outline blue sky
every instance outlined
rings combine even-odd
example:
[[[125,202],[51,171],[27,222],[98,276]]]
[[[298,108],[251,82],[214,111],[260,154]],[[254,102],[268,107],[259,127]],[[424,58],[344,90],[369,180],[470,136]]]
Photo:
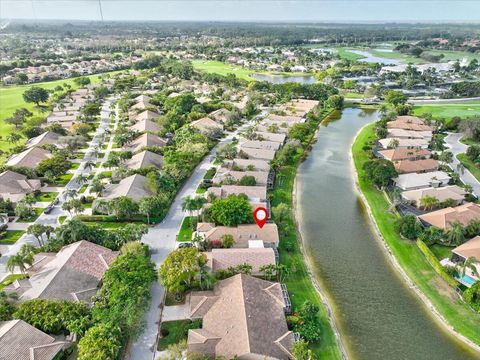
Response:
[[[298,22],[307,21],[330,22],[440,22],[444,21],[455,22],[480,22],[480,0],[356,0],[305,0],[301,1],[279,0],[229,0],[176,0],[102,0],[104,20],[150,20],[215,21],[268,21],[272,22],[291,21]],[[98,0],[0,0],[0,18],[74,19],[85,20],[100,20]]]

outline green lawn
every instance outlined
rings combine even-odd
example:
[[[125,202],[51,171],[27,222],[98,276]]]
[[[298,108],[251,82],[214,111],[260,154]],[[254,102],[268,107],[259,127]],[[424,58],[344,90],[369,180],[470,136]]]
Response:
[[[89,221],[85,221],[84,223],[89,226],[93,226],[97,225],[102,228],[105,229],[117,229],[125,226],[126,225],[130,223],[128,222],[115,222],[101,221],[97,222]]]
[[[42,192],[36,196],[35,199],[40,202],[50,202],[54,200],[58,195],[58,192]]]
[[[455,116],[464,117],[469,117],[480,116],[480,102],[470,102],[472,103],[446,104],[433,104],[417,105],[413,107],[413,114],[419,116],[428,113],[432,113],[433,117],[442,118],[451,118]]]
[[[450,258],[450,257],[452,253],[451,251],[452,249],[453,248],[438,244],[435,244],[431,246],[430,249],[434,254],[437,258],[439,260],[441,260],[445,258]]]
[[[454,329],[477,344],[480,344],[480,314],[474,312],[463,302],[459,300],[455,290],[448,285],[435,271],[429,264],[417,246],[415,242],[401,239],[395,230],[395,222],[398,216],[389,211],[390,205],[383,193],[379,191],[364,178],[363,163],[369,159],[367,153],[362,149],[370,140],[375,139],[373,123],[363,129],[356,139],[352,147],[354,162],[359,175],[358,181],[360,188],[367,200],[383,237],[401,266],[410,278],[429,299],[438,311]]]
[[[15,281],[15,280],[24,278],[25,276],[22,274],[9,274],[4,280],[0,282],[0,291],[4,289],[3,288],[9,285]]]
[[[88,184],[84,184],[84,186],[83,184],[79,190],[80,191],[78,192],[83,194],[86,190],[88,188]]]
[[[283,223],[277,222],[277,226],[279,227],[280,239],[279,247],[280,263],[286,265],[288,269],[296,268],[290,274],[285,282],[288,289],[294,310],[299,308],[304,302],[308,300],[314,303],[320,308],[319,319],[322,336],[321,340],[317,343],[310,345],[319,359],[341,359],[341,354],[333,331],[329,322],[327,310],[321,300],[319,295],[313,285],[312,280],[309,275],[308,270],[300,245],[300,240],[297,236],[296,225],[293,212],[292,211],[288,220]],[[297,160],[295,165],[281,168],[277,174],[277,181],[274,190],[269,192],[272,207],[279,205],[281,203],[287,204],[291,209],[293,205],[293,200],[292,191],[297,168],[301,161],[301,156],[307,153],[302,153],[297,156]]]
[[[1,238],[0,240],[0,244],[3,245],[10,245],[15,243],[25,232],[26,231],[20,230],[6,230],[5,233],[5,237]]]
[[[157,348],[160,351],[165,350],[169,345],[178,343],[183,340],[187,339],[188,329],[198,327],[194,325],[201,325],[197,322],[193,322],[190,320],[178,320],[174,321],[162,322],[160,329],[161,336],[158,341]],[[195,327],[190,327],[193,325]]]
[[[33,222],[43,213],[44,209],[45,208],[33,208],[35,215],[29,217],[24,219],[18,219],[17,222],[27,223],[29,222]]]
[[[60,175],[62,176],[58,177],[55,183],[56,186],[66,186],[67,184],[72,178],[74,174],[70,173],[66,173],[68,174]]]
[[[60,224],[63,224],[65,221],[67,217],[66,215],[63,215],[59,217],[58,220]]]
[[[80,164],[81,163],[72,163],[71,168],[70,166],[70,170],[74,170],[79,168]]]
[[[74,82],[74,78],[64,79],[55,81],[24,85],[6,86],[0,86],[0,133],[2,137],[0,140],[0,150],[6,151],[14,145],[7,142],[6,139],[7,135],[15,128],[3,121],[7,118],[10,117],[13,112],[20,107],[24,107],[31,111],[36,115],[46,116],[48,114],[44,112],[43,113],[31,103],[25,103],[22,95],[25,90],[33,86],[39,86],[48,90],[54,89],[57,85],[70,84],[73,90],[79,87]],[[93,83],[98,83],[100,74],[89,76]],[[112,74],[119,71],[114,72],[109,72]]]
[[[202,194],[206,193],[207,189],[203,188],[199,186],[196,190],[196,194]]]
[[[480,181],[480,170],[473,161],[472,161],[468,158],[466,154],[462,153],[457,155],[457,159],[463,164],[465,168],[469,170],[476,179]]]
[[[338,54],[341,59],[347,60],[354,61],[364,58],[364,56],[349,51],[350,48],[341,47],[338,47],[334,48],[334,49],[337,54]]]
[[[190,241],[192,238],[192,234],[193,232],[190,223],[190,217],[186,216],[183,221],[179,232],[177,237],[177,241]]]

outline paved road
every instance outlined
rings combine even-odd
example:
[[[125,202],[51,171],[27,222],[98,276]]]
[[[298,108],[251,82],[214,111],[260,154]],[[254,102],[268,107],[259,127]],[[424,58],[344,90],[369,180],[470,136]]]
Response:
[[[185,215],[181,208],[182,198],[189,195],[195,197],[195,192],[201,182],[207,170],[213,166],[213,161],[216,150],[219,144],[231,142],[233,137],[237,137],[240,132],[251,124],[247,123],[220,141],[220,142],[203,160],[196,168],[191,176],[177,195],[166,217],[162,223],[155,226],[141,240],[150,246],[152,253],[151,259],[155,263],[157,268],[163,261],[169,253],[175,249],[176,245],[176,236],[180,228]],[[150,360],[155,359],[155,348],[161,314],[161,305],[164,299],[165,290],[156,280],[151,289],[152,301],[149,309],[145,315],[144,319],[146,323],[145,330],[131,346],[128,353],[124,358],[131,360]],[[264,111],[258,117],[264,116],[266,112]]]
[[[454,156],[452,167],[454,170],[458,172],[456,169],[458,164],[460,163],[456,156],[461,153],[465,153],[469,147],[459,141],[463,135],[462,133],[449,133],[447,137],[445,138],[446,144],[452,152]],[[468,169],[464,169],[463,173],[459,173],[461,179],[464,183],[472,186],[474,194],[477,196],[480,196],[480,182],[472,175]]]
[[[83,184],[77,180],[79,175],[89,175],[92,169],[85,169],[85,165],[87,161],[96,160],[94,152],[94,149],[98,147],[105,131],[109,127],[111,107],[114,98],[110,96],[104,103],[101,110],[101,116],[100,123],[93,138],[88,147],[85,151],[85,155],[70,181],[58,196],[58,203],[49,214],[42,213],[34,223],[49,225],[54,227],[58,226],[57,218],[62,215],[67,215],[61,208],[62,204],[66,201],[65,194],[67,189],[73,189],[78,190]],[[38,246],[37,242],[33,236],[25,234],[14,244],[9,246],[0,246],[1,255],[0,260],[0,281],[10,274],[6,269],[6,263],[9,257],[17,253],[23,244],[30,244],[34,246]],[[9,229],[15,229],[16,227],[13,223]],[[118,111],[117,116],[118,119]]]

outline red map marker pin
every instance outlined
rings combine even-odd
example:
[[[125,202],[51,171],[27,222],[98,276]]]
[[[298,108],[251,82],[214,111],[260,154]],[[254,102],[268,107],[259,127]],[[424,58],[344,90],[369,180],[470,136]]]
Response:
[[[262,228],[265,224],[268,218],[268,211],[266,208],[260,207],[258,209],[257,207],[253,213],[253,216],[255,221],[260,228]]]

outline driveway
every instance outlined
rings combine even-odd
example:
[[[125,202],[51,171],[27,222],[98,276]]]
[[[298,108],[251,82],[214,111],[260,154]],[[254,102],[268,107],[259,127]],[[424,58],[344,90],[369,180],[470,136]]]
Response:
[[[180,228],[185,215],[181,208],[182,198],[189,195],[193,196],[197,195],[196,190],[202,181],[207,170],[212,167],[215,154],[218,145],[232,141],[233,137],[238,137],[238,134],[247,128],[252,123],[246,123],[234,132],[229,134],[218,143],[196,168],[177,195],[167,215],[162,223],[155,226],[142,238],[142,242],[149,245],[151,250],[151,259],[158,268],[168,254],[176,248],[176,236]],[[149,308],[144,317],[145,325],[143,333],[132,343],[124,359],[137,360],[151,360],[155,359],[156,353],[156,343],[161,314],[161,305],[164,299],[165,291],[158,281],[154,281],[151,291],[152,300]],[[265,114],[263,111],[257,118]]]
[[[85,149],[85,154],[69,183],[63,188],[55,188],[56,191],[62,190],[58,196],[59,201],[49,214],[42,213],[35,221],[34,223],[48,225],[55,227],[59,226],[57,220],[59,216],[67,214],[61,208],[62,204],[66,201],[65,195],[66,189],[73,189],[78,190],[83,184],[77,180],[79,175],[88,175],[92,171],[85,169],[85,163],[91,160],[95,160],[93,153],[94,149],[99,146],[99,141],[105,131],[109,127],[111,109],[110,108],[115,97],[109,97],[104,103],[101,110],[101,114],[100,125],[98,126],[94,136],[87,149]],[[10,274],[6,269],[6,263],[9,257],[16,254],[20,249],[23,244],[30,244],[34,246],[39,246],[34,237],[25,233],[15,244],[7,246],[2,246],[2,253],[0,259],[0,281]],[[13,230],[18,228],[23,230],[33,223],[19,223],[9,225],[9,229]]]
[[[449,133],[445,140],[446,144],[449,149],[453,154],[453,159],[452,168],[458,173],[456,169],[457,165],[461,162],[457,159],[457,155],[466,152],[468,148],[468,146],[460,142],[463,135],[462,133]],[[472,186],[474,194],[477,196],[480,196],[480,182],[473,176],[469,170],[465,168],[463,174],[459,173],[460,178],[464,183]]]

